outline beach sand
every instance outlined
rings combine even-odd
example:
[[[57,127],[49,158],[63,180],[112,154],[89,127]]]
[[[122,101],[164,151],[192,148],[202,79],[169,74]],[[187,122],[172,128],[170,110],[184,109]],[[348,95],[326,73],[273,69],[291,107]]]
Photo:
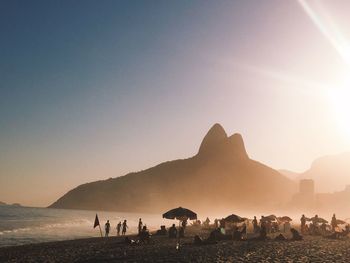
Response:
[[[349,262],[350,256],[350,239],[338,240],[332,240],[320,237],[307,237],[302,241],[225,241],[221,241],[216,244],[198,246],[193,244],[193,237],[189,237],[182,239],[180,249],[176,250],[176,240],[172,240],[164,236],[152,236],[152,244],[146,244],[130,245],[124,243],[122,237],[94,238],[55,242],[0,248],[0,262]]]

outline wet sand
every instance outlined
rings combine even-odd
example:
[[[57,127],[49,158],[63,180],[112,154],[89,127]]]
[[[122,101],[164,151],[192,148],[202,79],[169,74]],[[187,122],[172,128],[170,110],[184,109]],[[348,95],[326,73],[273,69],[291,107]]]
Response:
[[[221,241],[216,244],[198,246],[191,243],[194,238],[190,237],[182,239],[180,249],[176,251],[176,241],[163,236],[153,236],[151,244],[128,245],[123,242],[123,238],[116,237],[104,238],[94,238],[36,244],[12,247],[0,248],[0,262],[349,262],[350,256],[350,239],[338,240],[332,240],[321,237],[307,237],[302,241],[225,241]]]

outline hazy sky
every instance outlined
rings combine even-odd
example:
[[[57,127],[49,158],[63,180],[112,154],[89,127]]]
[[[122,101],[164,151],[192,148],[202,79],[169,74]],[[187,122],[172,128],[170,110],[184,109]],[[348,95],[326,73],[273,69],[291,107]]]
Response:
[[[216,122],[222,123],[228,134],[238,132],[242,134],[250,157],[278,169],[282,168],[297,171],[306,170],[315,158],[324,155],[350,151],[350,93],[348,89],[350,50],[347,40],[350,36],[350,1],[310,1],[286,0],[196,1],[192,0],[162,1],[23,1],[5,0],[0,3],[0,200],[38,206],[48,205],[70,189],[81,183],[113,177],[147,168],[164,161],[189,157],[195,154],[205,133]]]

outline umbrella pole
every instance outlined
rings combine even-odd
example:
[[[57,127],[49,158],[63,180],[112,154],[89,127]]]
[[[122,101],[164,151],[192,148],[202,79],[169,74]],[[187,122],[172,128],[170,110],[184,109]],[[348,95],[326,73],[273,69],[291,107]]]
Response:
[[[179,249],[180,245],[180,230],[181,222],[179,219],[179,227],[178,236],[177,249]]]

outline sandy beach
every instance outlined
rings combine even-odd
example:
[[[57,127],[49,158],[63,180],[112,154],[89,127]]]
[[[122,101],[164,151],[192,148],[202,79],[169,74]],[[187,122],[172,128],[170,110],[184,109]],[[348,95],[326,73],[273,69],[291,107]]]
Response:
[[[338,240],[332,240],[321,237],[305,237],[303,241],[276,241],[272,240],[264,241],[220,241],[216,244],[204,245],[193,245],[193,237],[187,237],[181,240],[182,245],[179,250],[176,250],[176,240],[172,240],[164,236],[153,236],[151,244],[139,244],[135,245],[125,244],[122,237],[96,238],[83,239],[26,245],[13,247],[0,248],[0,262],[347,262],[350,257],[350,239]]]

